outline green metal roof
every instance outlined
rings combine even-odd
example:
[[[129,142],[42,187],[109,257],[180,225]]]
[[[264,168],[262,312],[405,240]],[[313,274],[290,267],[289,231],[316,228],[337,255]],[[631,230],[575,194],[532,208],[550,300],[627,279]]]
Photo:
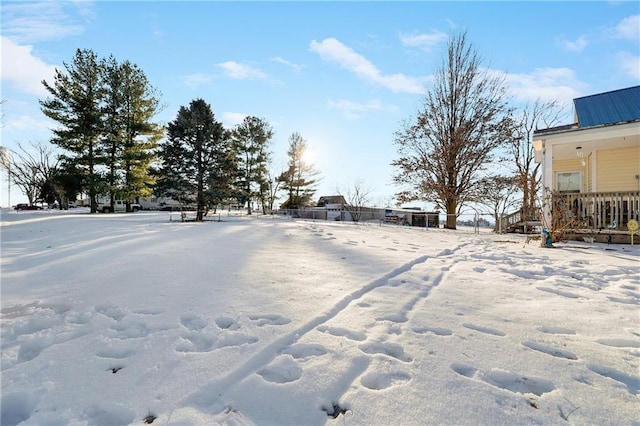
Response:
[[[628,88],[592,95],[574,99],[574,105],[578,120],[579,128],[640,120],[640,86],[634,86]]]

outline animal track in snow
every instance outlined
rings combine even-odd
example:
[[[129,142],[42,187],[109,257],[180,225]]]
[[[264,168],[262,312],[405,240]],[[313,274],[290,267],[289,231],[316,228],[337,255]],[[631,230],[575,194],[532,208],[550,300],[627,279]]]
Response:
[[[546,287],[537,287],[538,290],[558,295],[568,298],[580,298],[580,296],[573,293],[558,290]]]
[[[232,318],[224,316],[223,316],[216,318],[215,322],[217,326],[221,329],[236,330],[240,328],[239,324]]]
[[[22,391],[23,392],[3,393],[1,400],[0,424],[5,425],[16,425],[26,421],[30,418],[36,409],[40,398],[36,395],[30,392]]]
[[[621,383],[625,385],[630,393],[637,395],[640,393],[640,377],[630,375],[612,368],[607,367],[597,364],[588,364],[587,367],[590,370],[602,376],[612,379]]]
[[[344,337],[348,339],[358,341],[362,341],[366,340],[366,335],[361,332],[352,331],[344,328],[335,327],[331,327],[324,325],[320,325],[315,329],[321,332],[330,334],[337,337]]]
[[[520,375],[507,371],[499,369],[492,369],[486,372],[483,372],[469,365],[458,363],[451,364],[451,369],[460,375],[475,380],[479,380],[498,388],[516,393],[525,394],[534,394],[539,396],[552,391],[556,388],[553,383],[545,379]]]
[[[454,333],[450,330],[445,328],[437,327],[415,327],[414,326],[413,331],[419,334],[432,333],[439,336],[450,336]]]
[[[181,352],[208,352],[214,349],[214,345],[216,341],[213,337],[210,337],[198,332],[189,332],[191,333],[186,333],[181,337],[182,341],[176,346],[176,351]]]
[[[550,334],[568,334],[575,335],[576,333],[574,330],[566,328],[549,326],[541,326],[543,327],[538,327],[537,330],[543,333]]]
[[[398,372],[384,373],[370,373],[362,377],[360,381],[363,386],[369,389],[376,390],[380,390],[405,383],[411,380],[411,376],[405,372],[397,371]]]
[[[395,323],[404,323],[408,321],[406,314],[402,313],[387,313],[387,314],[377,317],[376,318],[377,321],[389,321]]]
[[[628,298],[622,298],[610,296],[606,297],[613,302],[624,304],[640,305],[640,300],[633,298],[634,299]]]
[[[102,402],[87,407],[83,413],[82,417],[88,424],[95,425],[101,425],[132,424],[135,419],[135,413],[136,412],[122,405]]]
[[[103,358],[120,359],[124,359],[129,357],[136,353],[136,351],[128,347],[116,348],[110,347],[112,348],[107,348],[97,352],[96,356]]]
[[[369,354],[381,354],[386,355],[404,362],[411,362],[412,358],[405,354],[404,350],[402,346],[398,344],[385,342],[372,342],[370,343],[360,344],[359,349],[363,352]]]
[[[198,331],[204,329],[207,325],[207,321],[200,317],[194,314],[185,314],[180,317],[180,323],[186,328],[193,331]]]
[[[286,355],[275,360],[266,367],[257,373],[265,380],[269,382],[282,384],[292,382],[298,380],[302,375],[302,370],[291,356]]]
[[[259,340],[257,337],[244,334],[245,333],[230,333],[221,337],[218,341],[214,346],[216,348],[220,348],[232,346],[240,346],[244,344],[251,344],[256,342]]]
[[[603,345],[608,346],[622,348],[640,348],[640,341],[634,340],[623,339],[613,338],[608,338],[606,339],[598,339],[597,342]]]
[[[574,354],[565,350],[555,348],[535,342],[530,341],[526,341],[521,344],[524,346],[537,351],[542,352],[555,357],[564,358],[571,360],[576,360],[579,358]]]
[[[499,330],[491,328],[475,325],[471,323],[464,323],[463,326],[472,330],[474,330],[482,333],[503,337],[507,335],[503,332]]]
[[[291,355],[295,359],[301,359],[313,357],[320,356],[327,354],[328,350],[324,346],[316,344],[295,344],[289,347],[283,351],[283,354],[287,354]]]
[[[249,315],[249,320],[256,321],[258,326],[271,325],[284,325],[290,323],[291,321],[290,319],[276,314],[266,314],[262,315]]]
[[[114,305],[108,304],[104,304],[102,305],[98,305],[93,308],[96,312],[118,321],[122,320],[125,316],[125,312],[119,308]]]

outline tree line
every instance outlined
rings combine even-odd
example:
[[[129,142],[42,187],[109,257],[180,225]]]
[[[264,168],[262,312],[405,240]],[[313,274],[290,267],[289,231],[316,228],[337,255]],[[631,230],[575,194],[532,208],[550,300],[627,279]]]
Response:
[[[287,167],[276,174],[272,168],[270,146],[274,131],[265,119],[249,116],[232,129],[226,129],[216,118],[209,104],[202,99],[195,99],[187,106],[181,106],[174,120],[164,126],[152,121],[161,106],[158,91],[150,85],[142,70],[128,61],[118,62],[113,56],[102,60],[92,51],[79,49],[71,62],[56,72],[53,83],[42,81],[50,96],[40,101],[43,113],[58,123],[51,142],[64,150],[55,167],[40,175],[40,198],[44,200],[70,198],[81,192],[89,194],[92,212],[96,212],[96,195],[107,194],[128,200],[151,195],[169,196],[178,201],[196,206],[198,220],[220,203],[237,202],[251,212],[253,199],[265,210],[272,209],[280,191],[284,191],[287,197],[282,207],[308,206],[315,192],[318,172],[302,158],[308,142],[299,134],[294,132],[289,139]],[[417,200],[429,202],[447,213],[446,227],[453,229],[463,208],[472,204],[485,206],[497,219],[509,209],[519,207],[525,220],[534,219],[540,184],[540,165],[535,162],[532,144],[533,131],[541,125],[548,127],[557,124],[562,110],[557,101],[536,101],[519,111],[512,107],[504,77],[497,76],[484,67],[477,51],[464,32],[451,36],[443,59],[416,115],[404,121],[393,137],[399,157],[391,162],[396,171],[392,180],[401,190],[395,195],[399,204]],[[500,163],[508,173],[495,173]]]
[[[40,102],[42,112],[56,123],[50,143],[62,149],[62,155],[55,155],[50,147],[40,143],[32,145],[35,155],[19,145],[20,150],[13,153],[16,160],[9,170],[15,184],[21,187],[31,203],[38,201],[52,203],[57,201],[62,206],[82,193],[88,195],[92,213],[97,212],[97,196],[110,196],[111,212],[116,199],[132,202],[141,197],[170,197],[183,204],[196,206],[198,221],[211,209],[222,203],[246,204],[250,215],[253,200],[257,200],[264,210],[272,209],[279,190],[287,191],[289,197],[284,205],[308,205],[314,193],[318,174],[314,167],[302,159],[308,143],[299,133],[291,134],[288,167],[277,175],[270,170],[271,158],[270,145],[274,132],[267,121],[250,115],[232,129],[226,129],[216,118],[209,104],[202,99],[195,99],[187,106],[180,107],[174,120],[163,126],[153,120],[161,107],[160,94],[150,83],[142,70],[130,61],[120,62],[113,57],[100,58],[90,49],[78,49],[70,62],[63,64],[63,69],[57,69],[52,82],[42,81],[49,96]]]

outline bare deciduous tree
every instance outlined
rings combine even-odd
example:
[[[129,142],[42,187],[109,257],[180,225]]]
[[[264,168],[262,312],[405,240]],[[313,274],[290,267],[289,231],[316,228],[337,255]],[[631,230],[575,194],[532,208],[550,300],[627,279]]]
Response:
[[[18,150],[12,150],[12,159],[11,166],[8,170],[14,184],[21,188],[28,199],[30,205],[44,197],[45,186],[53,184],[59,161],[52,148],[41,143],[31,143],[32,151],[25,148],[20,144],[18,144]]]
[[[446,228],[456,229],[456,217],[465,203],[477,201],[482,172],[493,158],[494,151],[510,139],[513,128],[512,111],[508,104],[507,93],[503,78],[495,76],[481,66],[480,58],[468,40],[465,32],[450,39],[443,65],[436,73],[433,86],[425,96],[423,106],[414,120],[406,121],[394,137],[400,157],[391,164],[399,168],[393,182],[406,188],[399,196],[400,201],[424,200],[435,204],[447,213]]]
[[[508,141],[506,145],[507,159],[514,169],[517,188],[522,192],[522,220],[532,220],[536,207],[536,201],[540,187],[541,178],[540,171],[541,164],[535,161],[533,145],[533,133],[541,125],[547,128],[557,125],[564,110],[557,101],[542,101],[538,99],[532,104],[528,104],[523,108],[521,116],[517,121],[517,131],[514,138]]]
[[[347,201],[349,205],[349,210],[351,214],[354,221],[359,222],[362,218],[363,208],[365,204],[369,202],[369,195],[371,191],[364,184],[362,180],[358,180],[347,190]]]
[[[512,176],[503,176],[497,175],[495,176],[487,176],[481,180],[482,190],[483,195],[481,205],[487,208],[489,213],[493,215],[495,222],[494,232],[500,232],[500,218],[517,204],[516,198],[518,181],[516,177]]]

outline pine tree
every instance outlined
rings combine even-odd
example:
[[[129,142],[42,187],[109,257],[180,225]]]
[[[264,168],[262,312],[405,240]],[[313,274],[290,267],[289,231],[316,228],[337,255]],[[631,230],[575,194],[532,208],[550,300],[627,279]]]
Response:
[[[120,190],[125,200],[131,200],[136,197],[143,197],[151,195],[153,186],[155,182],[150,173],[150,166],[155,157],[155,150],[163,133],[163,128],[158,124],[151,121],[158,111],[160,103],[156,90],[152,87],[143,71],[134,64],[126,61],[119,66],[119,73],[122,79],[123,101],[121,112],[123,135],[123,150],[120,165],[123,171],[124,177],[123,185]]]
[[[268,201],[268,190],[269,184],[267,166],[269,157],[268,146],[273,134],[272,127],[264,120],[256,117],[248,116],[232,130],[232,137],[237,158],[238,170],[239,201],[247,204],[247,214],[252,214],[252,199],[258,198],[264,210]]]
[[[317,181],[315,178],[318,174],[313,165],[305,161],[304,155],[308,147],[307,142],[299,133],[295,132],[289,137],[289,147],[287,153],[289,158],[288,163],[288,169],[277,178],[282,184],[282,188],[288,192],[288,197],[281,207],[285,208],[295,208],[309,205],[314,194]]]
[[[40,101],[42,110],[45,115],[58,123],[59,127],[52,130],[54,135],[51,142],[70,152],[72,159],[78,167],[82,169],[85,180],[82,185],[89,193],[92,214],[96,211],[96,198],[101,180],[96,166],[99,164],[100,152],[98,145],[102,129],[102,113],[101,104],[105,90],[98,59],[94,51],[78,49],[71,63],[64,63],[65,73],[57,69],[52,86],[45,81],[41,82],[50,95],[48,99]]]
[[[197,210],[196,220],[201,221],[212,202],[211,196],[212,192],[210,185],[221,170],[219,166],[221,159],[228,156],[228,134],[220,122],[216,121],[210,105],[200,98],[190,102],[189,108],[181,107],[178,112],[176,119],[167,125],[167,142],[160,145],[159,155],[162,165],[159,174],[158,190],[161,194],[170,196],[182,202],[195,202]]]

